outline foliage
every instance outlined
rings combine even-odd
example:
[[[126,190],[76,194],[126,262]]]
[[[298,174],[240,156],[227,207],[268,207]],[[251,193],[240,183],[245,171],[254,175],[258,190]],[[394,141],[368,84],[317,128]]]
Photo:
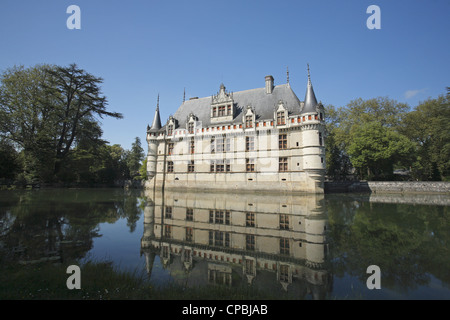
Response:
[[[391,178],[394,163],[400,163],[407,162],[408,158],[414,151],[414,145],[404,136],[387,127],[382,126],[380,122],[370,122],[354,127],[352,134],[352,138],[348,146],[348,151],[352,164],[359,172],[360,177],[377,180],[381,178]]]
[[[396,168],[411,169],[412,178],[419,180],[435,180],[448,179],[450,174],[450,111],[447,95],[434,99],[430,99],[417,106],[414,110],[410,111],[408,105],[383,97],[366,100],[360,98],[353,100],[345,107],[336,108],[332,106],[326,106],[326,124],[327,138],[326,142],[327,172],[328,177],[332,179],[345,179],[353,167],[358,178],[363,179],[390,180],[395,178],[392,171]]]
[[[445,96],[440,96],[436,99],[429,99],[419,105],[411,112],[407,114],[400,128],[401,132],[417,145],[417,156],[412,166],[412,174],[415,179],[420,180],[440,180],[450,176],[450,116],[449,95]]]
[[[36,179],[50,182],[59,180],[59,175],[64,163],[69,157],[77,143],[84,141],[98,139],[101,131],[95,118],[107,116],[119,119],[123,116],[119,113],[107,111],[107,100],[102,94],[99,86],[103,80],[92,75],[73,64],[67,67],[40,65],[28,68],[20,67],[14,67],[6,70],[0,77],[0,136],[14,144],[23,153],[23,161],[24,173],[28,179]]]
[[[139,171],[140,175],[140,178],[143,180],[147,180],[147,159],[143,159],[145,160],[143,161]]]
[[[139,137],[136,137],[135,140],[132,145],[131,149],[127,155],[127,165],[130,172],[132,176],[136,176],[139,175],[139,171],[141,166],[141,164],[144,158],[144,151],[142,147],[141,146],[141,142]]]

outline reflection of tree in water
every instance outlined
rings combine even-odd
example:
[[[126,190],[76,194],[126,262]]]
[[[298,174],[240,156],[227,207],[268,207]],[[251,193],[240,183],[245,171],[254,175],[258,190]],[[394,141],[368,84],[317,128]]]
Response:
[[[4,247],[0,254],[5,258],[26,263],[39,260],[63,261],[83,258],[93,245],[93,238],[101,236],[98,225],[104,222],[113,223],[121,218],[126,218],[131,231],[133,231],[141,212],[136,195],[129,193],[125,195],[123,190],[45,190],[1,193],[0,198],[0,243]]]
[[[364,284],[367,278],[366,270],[369,265],[374,264],[381,268],[382,286],[405,292],[429,283],[430,279],[430,274],[449,286],[450,276],[448,265],[450,265],[450,254],[448,246],[450,242],[450,215],[447,207],[419,205],[375,203],[360,201],[347,202],[343,207],[347,209],[342,211],[343,201],[328,201],[327,206],[329,216],[330,230],[329,239],[333,254],[333,271],[335,275],[342,276],[346,273],[359,277]]]

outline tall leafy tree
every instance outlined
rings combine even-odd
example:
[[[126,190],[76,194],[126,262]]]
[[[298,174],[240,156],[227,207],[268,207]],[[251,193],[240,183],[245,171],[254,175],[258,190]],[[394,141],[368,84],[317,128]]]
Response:
[[[144,158],[144,151],[142,147],[141,146],[141,142],[139,137],[136,137],[134,143],[133,141],[131,149],[127,156],[127,163],[131,174],[134,175],[139,174],[139,170],[141,166],[142,162]]]
[[[371,179],[388,179],[392,177],[393,169],[394,164],[400,162],[409,162],[414,150],[414,145],[409,139],[390,128],[384,127],[380,122],[367,122],[355,128],[352,133],[351,141],[348,147],[348,152],[353,166],[358,170],[360,177]]]
[[[79,68],[74,63],[67,67],[40,65],[28,68],[20,67],[14,67],[6,70],[0,77],[0,135],[14,144],[24,155],[24,170],[31,178],[35,177],[41,180],[50,181],[58,177],[64,162],[77,144],[90,139],[98,139],[99,133],[96,117],[102,118],[106,116],[122,119],[121,113],[107,111],[107,101],[100,88],[103,79],[92,75]]]
[[[417,106],[414,110],[407,114],[400,128],[401,132],[417,145],[417,157],[412,166],[412,173],[414,177],[419,180],[438,180],[450,178],[450,113],[449,96],[448,92],[446,96],[442,95],[435,99],[428,99]]]
[[[102,95],[100,85],[104,79],[91,75],[82,69],[78,68],[76,64],[72,64],[67,67],[62,67],[58,66],[50,70],[51,80],[50,85],[46,87],[46,90],[51,93],[51,96],[56,103],[54,110],[59,121],[56,126],[56,145],[55,147],[56,157],[54,173],[58,173],[62,160],[67,157],[76,138],[82,129],[83,120],[87,119],[91,119],[95,116],[102,118],[106,116],[117,118],[123,117],[120,113],[107,111],[107,101],[106,97]]]

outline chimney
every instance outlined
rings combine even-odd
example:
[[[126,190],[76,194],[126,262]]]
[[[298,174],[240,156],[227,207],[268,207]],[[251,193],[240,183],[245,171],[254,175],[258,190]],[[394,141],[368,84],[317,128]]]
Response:
[[[266,94],[271,94],[273,90],[274,84],[274,78],[270,75],[269,75],[265,77],[265,82]]]

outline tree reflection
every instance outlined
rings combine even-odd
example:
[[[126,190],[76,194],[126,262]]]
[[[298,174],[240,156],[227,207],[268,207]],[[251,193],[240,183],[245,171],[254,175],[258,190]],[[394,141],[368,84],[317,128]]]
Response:
[[[333,271],[335,275],[342,276],[346,273],[358,277],[364,284],[367,278],[366,270],[369,265],[375,264],[381,268],[382,280],[382,286],[396,291],[405,292],[429,283],[432,275],[448,285],[450,281],[450,275],[449,271],[450,259],[448,244],[450,240],[450,215],[447,207],[388,203],[373,203],[363,199],[354,199],[348,198],[337,201],[332,197],[328,197],[327,205],[330,227],[330,244],[333,257]]]
[[[124,190],[105,190],[99,189],[94,191],[86,190],[49,190],[2,192],[0,196],[0,245],[0,255],[7,261],[17,261],[24,264],[40,261],[60,261],[77,260],[85,257],[87,253],[93,246],[93,239],[100,236],[99,224],[104,222],[113,223],[122,218],[126,219],[131,233],[135,229],[136,223],[142,211],[139,207],[139,200],[135,193],[124,193]]]

